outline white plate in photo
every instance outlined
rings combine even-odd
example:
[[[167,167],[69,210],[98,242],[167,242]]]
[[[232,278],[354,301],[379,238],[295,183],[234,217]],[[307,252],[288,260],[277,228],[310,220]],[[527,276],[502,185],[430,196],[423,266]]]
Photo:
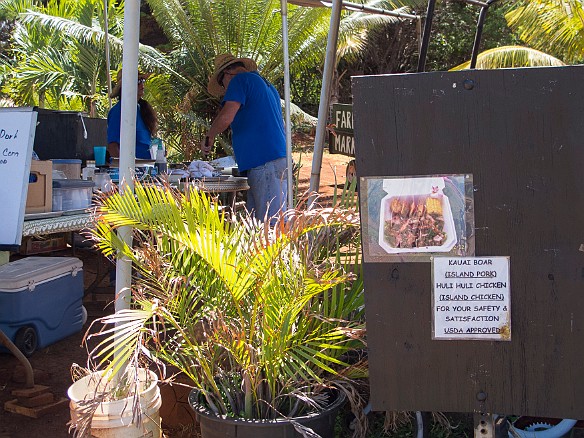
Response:
[[[377,243],[388,253],[396,254],[399,253],[423,253],[448,252],[453,248],[457,241],[456,230],[448,197],[441,194],[436,198],[441,200],[442,212],[444,222],[443,231],[446,235],[446,239],[439,245],[435,245],[414,247],[397,247],[392,245],[386,235],[385,223],[392,220],[392,214],[390,206],[392,201],[397,198],[402,199],[424,199],[430,197],[430,194],[404,195],[397,196],[392,194],[388,194],[381,200],[380,211],[379,238]]]

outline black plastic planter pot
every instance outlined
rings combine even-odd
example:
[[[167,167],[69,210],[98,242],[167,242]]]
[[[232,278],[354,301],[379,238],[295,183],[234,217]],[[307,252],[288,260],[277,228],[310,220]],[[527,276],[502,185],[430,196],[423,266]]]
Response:
[[[215,415],[199,402],[199,392],[195,388],[189,395],[189,404],[196,414],[200,425],[202,438],[301,438],[302,434],[296,431],[290,421],[285,419],[269,420],[249,420],[229,418]],[[322,438],[334,438],[335,421],[339,410],[345,403],[346,395],[338,390],[336,398],[330,406],[322,412],[301,417],[293,418],[296,422],[310,428]]]

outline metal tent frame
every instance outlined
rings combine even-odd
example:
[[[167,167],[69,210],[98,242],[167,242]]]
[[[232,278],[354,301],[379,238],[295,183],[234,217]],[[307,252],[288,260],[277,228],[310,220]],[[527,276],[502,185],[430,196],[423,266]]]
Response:
[[[281,7],[283,42],[285,101],[285,120],[288,167],[288,202],[292,206],[292,168],[291,147],[290,86],[287,19],[288,3],[308,7],[331,7],[330,25],[327,42],[317,123],[310,183],[310,191],[314,193],[318,192],[320,181],[320,173],[330,101],[330,92],[336,56],[341,9],[394,16],[404,19],[421,20],[421,16],[376,8],[340,0],[323,1],[317,0],[281,0]],[[120,190],[133,190],[132,173],[135,166],[135,142],[136,104],[138,63],[140,0],[126,0],[124,10],[123,62],[122,80],[125,85],[122,90],[122,112],[120,150],[120,180],[126,183]],[[131,264],[129,260],[121,259],[116,265],[116,292],[115,311],[128,308],[130,303]],[[496,0],[481,1],[477,0],[463,0],[467,3],[481,7],[473,49],[470,69],[475,68],[484,22],[488,9]],[[425,64],[436,0],[429,0],[419,57],[418,72],[424,71]],[[104,0],[104,20],[106,24],[106,49],[108,86],[111,90],[111,81],[109,67],[109,48],[107,42],[107,0]],[[127,242],[131,242],[132,231],[130,227],[120,229],[120,235]],[[314,196],[308,207],[314,206]]]

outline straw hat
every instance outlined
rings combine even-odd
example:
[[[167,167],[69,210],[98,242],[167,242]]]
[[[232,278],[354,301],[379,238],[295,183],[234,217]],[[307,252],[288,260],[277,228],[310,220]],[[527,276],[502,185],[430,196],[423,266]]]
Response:
[[[257,64],[252,58],[237,58],[230,53],[226,53],[217,56],[214,61],[214,71],[209,80],[207,89],[211,95],[218,96],[224,94],[225,90],[219,83],[218,79],[222,71],[234,63],[241,62],[248,71],[253,71],[257,70]]]
[[[116,79],[116,84],[114,88],[113,88],[111,92],[110,97],[117,97],[119,96],[121,92],[122,80],[122,69],[120,69],[117,74]],[[148,74],[139,72],[138,75],[138,79],[147,79],[150,75]]]

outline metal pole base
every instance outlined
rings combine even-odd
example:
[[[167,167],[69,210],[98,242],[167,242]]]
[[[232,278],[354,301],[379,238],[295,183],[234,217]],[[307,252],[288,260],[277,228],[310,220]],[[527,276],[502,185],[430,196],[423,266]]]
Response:
[[[508,437],[508,423],[505,417],[486,413],[474,413],[474,438],[504,438]]]

